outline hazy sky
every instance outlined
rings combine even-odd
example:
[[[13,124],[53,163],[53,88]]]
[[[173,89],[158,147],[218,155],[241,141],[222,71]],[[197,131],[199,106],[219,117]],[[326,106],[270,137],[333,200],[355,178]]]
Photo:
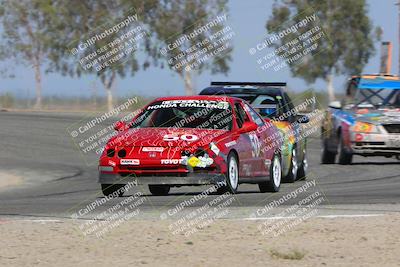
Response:
[[[223,81],[227,80],[234,81],[286,81],[292,90],[300,91],[310,87],[303,80],[291,77],[288,68],[278,71],[262,71],[258,66],[254,57],[249,54],[249,48],[262,40],[266,35],[265,24],[271,13],[273,0],[254,0],[250,1],[233,0],[229,2],[229,15],[227,24],[235,31],[234,43],[233,60],[230,64],[231,70],[227,75],[212,75],[208,72],[204,72],[195,78],[195,87],[198,92],[208,85],[210,81]],[[147,95],[179,95],[184,93],[183,81],[171,70],[151,67],[145,71],[138,71],[133,78],[129,76],[122,80],[117,80],[116,93],[120,96]],[[398,17],[397,8],[394,4],[396,0],[368,0],[369,14],[374,25],[383,27],[384,32],[382,40],[393,41],[393,56],[392,73],[398,73],[398,38],[397,33]],[[91,86],[95,80],[97,84],[99,96],[104,94],[104,90],[94,76],[85,76],[80,79],[60,76],[56,74],[43,75],[43,95],[91,96]],[[0,93],[11,91],[18,95],[34,95],[34,73],[30,67],[16,66],[12,71],[16,77],[12,79],[1,78]],[[376,53],[365,68],[363,73],[378,73],[379,61],[379,44],[376,44]],[[346,77],[336,76],[334,82],[336,92],[343,90]],[[325,83],[320,80],[311,87],[321,90],[325,90]]]

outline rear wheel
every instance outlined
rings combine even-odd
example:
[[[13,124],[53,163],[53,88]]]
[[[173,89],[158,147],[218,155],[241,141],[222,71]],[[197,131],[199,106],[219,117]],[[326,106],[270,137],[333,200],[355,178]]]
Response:
[[[235,193],[237,192],[239,181],[239,174],[238,161],[236,155],[233,153],[228,154],[227,172],[225,181],[225,185],[217,189],[217,193],[221,194],[226,192]]]
[[[322,146],[321,159],[321,163],[324,164],[334,164],[335,162],[336,155],[335,153],[328,150],[328,146],[327,144],[328,140],[324,138]]]
[[[353,156],[351,152],[350,153],[346,147],[345,148],[343,137],[342,139],[342,135],[340,136],[339,153],[338,151],[339,156],[338,163],[342,165],[348,165],[352,163],[352,160]]]
[[[152,195],[159,196],[163,196],[168,195],[168,194],[170,190],[170,186],[168,185],[149,185],[148,188]]]
[[[308,167],[307,155],[306,148],[304,148],[303,151],[303,159],[301,165],[299,167],[297,174],[297,179],[300,180],[304,180],[306,179],[306,175]]]
[[[124,190],[121,189],[125,186],[122,184],[101,184],[102,191],[104,195],[105,196],[109,196],[107,195],[114,194],[116,192],[118,192],[118,195],[116,196],[120,197],[124,194]]]
[[[277,155],[275,155],[272,161],[270,168],[269,181],[260,183],[258,184],[260,192],[278,192],[280,188],[282,172],[281,167],[280,161],[280,157]]]
[[[297,156],[296,147],[293,147],[292,152],[290,167],[289,171],[284,180],[286,182],[291,183],[295,182],[297,178],[298,166],[298,160]]]

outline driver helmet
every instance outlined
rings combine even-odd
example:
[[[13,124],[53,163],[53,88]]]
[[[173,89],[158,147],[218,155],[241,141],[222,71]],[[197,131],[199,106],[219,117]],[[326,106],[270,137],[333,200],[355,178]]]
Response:
[[[259,113],[263,116],[272,116],[276,114],[277,110],[277,105],[275,101],[271,99],[265,99],[259,104],[263,106],[262,108],[259,108]]]

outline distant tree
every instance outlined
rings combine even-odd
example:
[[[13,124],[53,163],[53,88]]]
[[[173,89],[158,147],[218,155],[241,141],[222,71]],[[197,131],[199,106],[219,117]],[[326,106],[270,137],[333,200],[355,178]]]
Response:
[[[105,0],[91,1],[82,1],[74,0],[70,1],[54,0],[54,2],[57,7],[57,17],[53,20],[53,24],[58,28],[57,37],[58,43],[52,47],[52,52],[49,58],[52,68],[64,75],[77,76],[92,74],[98,76],[107,94],[107,106],[110,111],[113,107],[113,88],[118,77],[125,77],[128,72],[132,75],[140,68],[136,56],[137,50],[135,49],[130,53],[126,53],[124,57],[99,70],[94,67],[88,68],[78,62],[83,58],[91,54],[97,54],[96,58],[113,50],[110,48],[101,52],[99,50],[117,40],[123,40],[122,36],[140,24],[142,17],[137,13],[142,12],[122,4],[124,1],[109,1]],[[80,51],[79,46],[85,43],[94,36],[101,34],[119,24],[130,16],[134,16],[139,15],[138,20],[111,33],[85,47],[84,51]],[[138,5],[141,1],[136,1]],[[71,53],[74,49],[76,53]]]
[[[42,69],[49,53],[49,48],[52,44],[52,40],[48,38],[48,31],[52,30],[49,23],[54,13],[49,0],[0,0],[0,18],[2,30],[2,38],[0,42],[0,54],[4,60],[5,55],[18,64],[23,64],[32,66],[34,72],[36,87],[36,97],[35,108],[41,108],[42,102]]]
[[[221,31],[225,26],[225,21],[214,25],[199,33],[194,37],[178,41],[182,36],[191,34],[197,29],[210,23],[219,16],[226,15],[227,11],[226,0],[193,0],[189,1],[181,0],[172,0],[174,1],[161,0],[157,6],[147,19],[149,30],[152,35],[146,48],[148,53],[155,63],[159,64],[163,67],[166,64],[169,68],[177,73],[184,81],[186,95],[193,95],[194,91],[192,82],[193,74],[208,70],[212,73],[227,73],[229,70],[229,62],[231,59],[232,46],[231,48],[228,41],[214,43],[214,48],[208,51],[214,51],[219,47],[226,45],[224,50],[214,55],[210,54],[210,57],[205,60],[198,60],[194,57],[190,59],[187,52],[191,48],[202,42],[205,47],[209,37]],[[185,54],[182,58],[189,59],[182,66],[176,67],[178,62],[182,63],[183,61],[173,59]],[[174,47],[174,49],[168,49],[169,45]],[[201,50],[200,46],[197,46],[197,51]]]
[[[331,101],[335,99],[333,84],[333,78],[335,74],[355,75],[360,74],[364,66],[367,64],[370,57],[374,52],[374,32],[379,36],[379,31],[373,31],[371,22],[368,16],[367,6],[365,0],[331,0],[327,1],[309,0],[282,0],[273,5],[272,15],[266,23],[266,27],[269,33],[277,33],[282,30],[282,26],[292,18],[296,21],[300,20],[315,13],[319,19],[320,25],[327,34],[320,42],[320,47],[303,58],[299,64],[290,64],[291,73],[296,77],[302,77],[307,83],[312,83],[319,78],[326,80],[329,97]],[[309,27],[302,27],[299,31],[288,34],[273,46],[277,47],[290,41],[309,30]]]

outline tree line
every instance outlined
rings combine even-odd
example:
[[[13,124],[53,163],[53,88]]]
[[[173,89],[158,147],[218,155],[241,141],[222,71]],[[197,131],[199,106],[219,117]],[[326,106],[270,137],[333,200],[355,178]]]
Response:
[[[0,21],[2,37],[0,44],[0,59],[27,66],[31,66],[35,81],[36,108],[40,109],[42,104],[42,81],[45,73],[56,72],[66,76],[77,77],[90,74],[98,76],[106,92],[108,108],[112,109],[113,101],[112,92],[117,79],[128,75],[132,76],[141,69],[146,69],[150,66],[166,67],[177,73],[183,80],[186,94],[193,94],[192,76],[205,71],[228,74],[231,65],[233,46],[228,46],[222,53],[196,64],[196,68],[192,68],[196,58],[186,58],[180,68],[171,64],[171,60],[178,58],[187,51],[193,50],[206,39],[223,30],[228,24],[224,21],[200,31],[202,26],[208,25],[220,15],[229,13],[228,0],[117,0],[113,1],[101,0],[17,0],[0,0]],[[282,0],[273,2],[272,14],[266,21],[266,33],[273,33],[291,17],[309,11],[310,6],[323,23],[324,29],[329,33],[330,41],[323,44],[322,52],[309,55],[310,59],[289,67],[293,76],[302,78],[311,84],[320,78],[327,82],[330,98],[334,97],[332,82],[334,74],[359,74],[374,51],[373,42],[375,38],[371,21],[367,15],[367,7],[364,0],[331,0],[327,1],[307,0]],[[131,49],[129,54],[116,64],[111,64],[99,70],[93,67],[85,67],[81,62],[90,55],[111,47],[114,41],[130,34],[131,27],[117,29],[112,27],[119,25],[130,16],[136,15],[135,23],[146,35],[140,41],[140,45]],[[94,43],[84,45],[89,39],[97,37]],[[144,59],[138,59],[138,52],[143,52]],[[194,35],[191,39],[181,37]],[[85,47],[84,52],[80,51],[79,47]],[[289,39],[281,39],[282,44]],[[292,34],[303,34],[300,31]],[[174,49],[169,49],[172,43]]]

